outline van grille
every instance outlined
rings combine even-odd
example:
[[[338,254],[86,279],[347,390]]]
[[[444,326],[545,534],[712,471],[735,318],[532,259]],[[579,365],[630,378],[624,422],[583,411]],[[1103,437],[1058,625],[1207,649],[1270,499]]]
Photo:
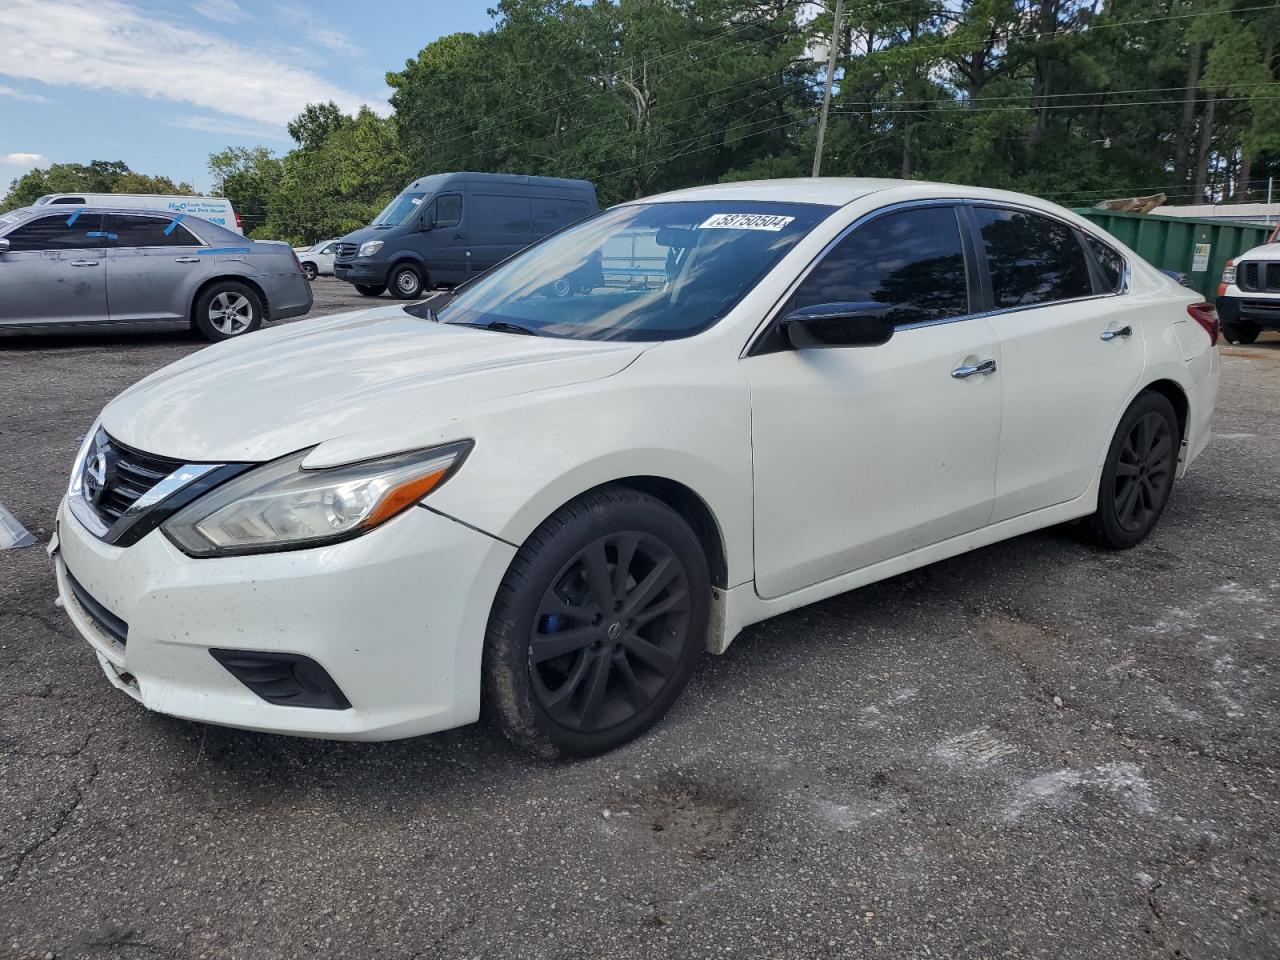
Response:
[[[335,255],[337,259],[351,259],[355,257],[357,250],[357,245],[353,243],[338,243]]]
[[[1280,292],[1280,262],[1265,262],[1249,261],[1239,265],[1237,269],[1237,285],[1243,290],[1262,292]]]

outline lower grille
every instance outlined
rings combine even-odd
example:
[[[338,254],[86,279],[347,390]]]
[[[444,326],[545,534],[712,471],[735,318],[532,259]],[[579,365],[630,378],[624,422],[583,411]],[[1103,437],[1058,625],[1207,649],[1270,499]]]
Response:
[[[127,641],[128,625],[125,621],[113,614],[90,594],[74,577],[68,569],[66,575],[68,584],[77,601],[85,612],[100,630],[117,641],[121,646],[125,646]]]
[[[1239,302],[1240,314],[1260,319],[1266,319],[1280,322],[1280,300],[1270,301],[1257,301],[1243,300]]]

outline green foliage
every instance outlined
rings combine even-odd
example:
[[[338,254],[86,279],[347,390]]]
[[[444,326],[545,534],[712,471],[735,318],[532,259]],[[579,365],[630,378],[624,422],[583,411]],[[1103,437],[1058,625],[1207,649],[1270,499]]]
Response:
[[[34,168],[12,182],[9,192],[0,203],[0,212],[29,205],[44,194],[74,192],[191,195],[195,192],[189,183],[176,183],[166,176],[152,176],[134,172],[122,161],[93,161],[87,164],[67,163],[55,163],[46,168]]]
[[[1239,0],[850,0],[839,36],[832,39],[833,15],[804,0],[498,0],[491,30],[442,36],[387,76],[393,116],[345,115],[334,103],[309,105],[288,128],[299,146],[278,159],[263,148],[225,151],[211,158],[211,171],[257,235],[312,242],[361,226],[414,177],[442,171],[471,170],[587,178],[596,184],[602,204],[708,182],[805,175],[810,171],[824,67],[821,51],[833,39],[841,53],[822,167],[824,175],[914,177],[1024,190],[1076,207],[1107,197],[1166,192],[1172,202],[1247,196],[1247,187],[1280,167],[1280,13]]]

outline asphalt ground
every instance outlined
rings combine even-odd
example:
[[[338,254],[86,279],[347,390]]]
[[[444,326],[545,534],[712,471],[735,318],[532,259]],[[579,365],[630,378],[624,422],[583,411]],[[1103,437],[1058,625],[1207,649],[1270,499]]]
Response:
[[[1130,553],[1100,553],[1061,529],[1032,534],[862,589],[746,630],[724,657],[707,657],[670,717],[640,741],[599,759],[552,767],[517,755],[486,725],[388,744],[339,744],[252,734],[154,716],[108,685],[87,646],[53,605],[55,586],[42,546],[0,552],[0,956],[72,958],[753,957],[977,957],[1280,957],[1280,690],[1274,656],[1280,627],[1280,337],[1224,350],[1215,441],[1181,484],[1153,537]],[[202,344],[190,337],[172,335],[0,341],[0,499],[43,543],[78,440],[103,404],[129,383]],[[330,279],[319,281],[318,312],[369,303]]]

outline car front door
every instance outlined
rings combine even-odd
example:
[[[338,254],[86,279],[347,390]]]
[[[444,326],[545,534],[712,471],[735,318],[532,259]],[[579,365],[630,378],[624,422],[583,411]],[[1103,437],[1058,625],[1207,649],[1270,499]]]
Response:
[[[191,294],[214,260],[200,251],[201,243],[181,222],[182,218],[153,214],[110,214],[107,228],[112,237],[107,254],[107,296],[111,318],[115,321],[180,321],[188,319],[187,312]]]
[[[954,205],[940,204],[890,209],[858,224],[823,256],[796,288],[779,314],[821,303],[879,302],[890,305],[896,332],[880,346],[794,350],[767,335],[742,363],[751,394],[753,448],[756,586],[760,596],[772,598],[980,528],[990,519],[1000,430],[1001,388],[999,342],[990,320],[973,314],[975,258]]]
[[[5,235],[10,248],[0,255],[0,324],[9,325],[84,323],[108,320],[105,275],[105,240],[101,214],[63,208],[56,214],[25,221]]]
[[[473,219],[469,210],[465,210],[461,193],[437,194],[424,213],[424,226],[429,227],[424,242],[430,284],[452,286],[465,282],[469,275],[471,252],[469,248],[469,221]]]
[[[1069,224],[1029,210],[980,205],[971,207],[977,242],[987,274],[992,318],[1001,343],[1003,392],[1002,432],[992,523],[1071,500],[1085,492],[1098,472],[1113,429],[1145,366],[1145,349],[1131,298],[1118,292],[1117,283],[1089,259],[1084,236]]]

